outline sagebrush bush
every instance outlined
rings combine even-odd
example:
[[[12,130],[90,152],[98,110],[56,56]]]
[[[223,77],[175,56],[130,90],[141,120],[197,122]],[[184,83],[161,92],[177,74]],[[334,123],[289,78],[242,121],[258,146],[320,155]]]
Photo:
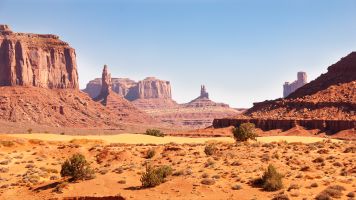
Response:
[[[233,134],[236,141],[246,141],[250,139],[252,140],[256,140],[257,134],[255,132],[255,125],[252,123],[244,123],[237,127],[233,128]]]
[[[215,154],[217,150],[217,149],[216,145],[212,143],[213,144],[209,144],[205,146],[204,151],[206,155],[210,156]]]
[[[149,159],[153,157],[154,157],[154,156],[156,153],[154,149],[149,149],[146,154],[146,158]]]
[[[145,133],[147,135],[149,135],[159,137],[164,137],[164,133],[162,131],[155,129],[147,129]]]
[[[155,168],[151,166],[147,166],[146,168],[146,172],[142,175],[140,180],[142,184],[142,187],[146,188],[153,187],[157,186],[164,182],[166,177],[172,174],[173,171],[171,167],[169,166],[162,166]]]
[[[62,177],[70,177],[72,181],[81,180],[86,180],[94,178],[95,176],[94,170],[90,167],[90,165],[86,160],[83,154],[74,154],[71,158],[67,159],[62,165],[60,173]]]
[[[269,191],[276,191],[283,188],[283,183],[282,181],[283,175],[278,172],[274,166],[270,164],[267,169],[264,173],[262,177],[255,180],[254,179],[254,184],[263,188],[264,190]]]

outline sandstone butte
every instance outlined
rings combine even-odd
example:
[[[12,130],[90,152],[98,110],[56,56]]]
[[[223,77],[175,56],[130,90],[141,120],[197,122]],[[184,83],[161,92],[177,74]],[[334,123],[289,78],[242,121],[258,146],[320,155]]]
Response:
[[[6,25],[0,25],[0,122],[4,125],[8,122],[15,123],[17,128],[22,125],[24,129],[36,126],[86,128],[111,128],[123,130],[129,126],[137,127],[128,123],[134,123],[139,122],[143,128],[146,122],[144,117],[136,116],[138,112],[128,101],[115,100],[117,109],[113,111],[94,101],[86,94],[79,90],[76,57],[75,50],[66,43],[60,40],[58,36],[49,34],[15,33]]]
[[[249,122],[254,123],[259,128],[266,131],[276,129],[286,130],[298,125],[310,129],[317,129],[333,133],[345,130],[349,130],[352,134],[356,134],[355,128],[356,122],[356,52],[353,52],[348,55],[329,67],[327,73],[321,75],[316,79],[298,89],[293,93],[284,99],[279,99],[257,103],[244,114],[234,118],[229,118],[215,119],[213,123],[213,127],[218,128],[230,126],[238,126],[242,123]]]
[[[188,103],[182,104],[176,103],[172,98],[171,85],[169,81],[161,80],[153,77],[149,77],[137,82],[126,78],[111,78],[112,87],[112,91],[130,101],[138,108],[144,111],[156,119],[169,125],[188,128],[204,128],[211,125],[214,118],[235,116],[243,111],[231,108],[227,104],[221,103],[217,103],[209,99],[209,95],[206,90],[205,86],[201,86],[201,91],[200,96]],[[104,77],[91,80],[83,91],[89,94],[94,99],[99,95],[103,84]]]
[[[68,88],[79,89],[75,50],[69,46],[66,42],[61,41],[58,36],[49,34],[13,33],[7,25],[0,25],[0,86],[33,86],[45,88]]]

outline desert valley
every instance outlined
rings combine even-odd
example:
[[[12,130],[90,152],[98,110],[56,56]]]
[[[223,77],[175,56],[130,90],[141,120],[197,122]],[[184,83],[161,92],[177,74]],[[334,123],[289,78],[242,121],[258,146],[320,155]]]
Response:
[[[178,103],[173,98],[174,91],[169,80],[162,80],[149,74],[142,80],[137,81],[109,73],[115,66],[103,64],[95,77],[80,89],[77,56],[75,48],[56,35],[50,34],[22,33],[15,32],[7,25],[0,25],[0,199],[9,200],[25,199],[104,200],[145,199],[204,199],[208,200],[227,199],[272,199],[276,200],[299,199],[308,200],[355,199],[356,187],[356,52],[351,52],[325,68],[326,72],[308,83],[305,72],[298,72],[297,81],[284,83],[284,98],[254,103],[251,108],[235,108],[223,102],[215,102],[211,96],[213,92],[203,78],[200,85],[191,85],[196,91],[196,98],[184,103]]]

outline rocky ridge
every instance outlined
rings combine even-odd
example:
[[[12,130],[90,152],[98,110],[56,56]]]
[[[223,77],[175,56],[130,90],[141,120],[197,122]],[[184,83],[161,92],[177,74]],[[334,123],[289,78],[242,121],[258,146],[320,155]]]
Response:
[[[336,132],[348,129],[355,131],[356,123],[356,52],[353,52],[328,68],[328,72],[300,88],[286,98],[257,103],[243,115],[236,118],[226,119],[218,119],[214,120],[214,127],[224,127],[230,125],[237,125],[247,121],[255,123],[256,126],[264,130],[279,129],[284,130],[297,125],[312,129],[319,129],[325,131]]]

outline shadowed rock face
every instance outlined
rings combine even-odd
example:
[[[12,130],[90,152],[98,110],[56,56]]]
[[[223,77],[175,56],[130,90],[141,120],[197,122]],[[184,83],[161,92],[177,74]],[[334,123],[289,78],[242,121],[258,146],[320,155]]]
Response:
[[[58,39],[60,37],[53,35],[18,33],[13,33],[7,25],[0,25],[0,86],[13,86],[17,85],[24,86],[32,86],[46,88],[72,88],[79,89],[75,50],[66,43]]]

